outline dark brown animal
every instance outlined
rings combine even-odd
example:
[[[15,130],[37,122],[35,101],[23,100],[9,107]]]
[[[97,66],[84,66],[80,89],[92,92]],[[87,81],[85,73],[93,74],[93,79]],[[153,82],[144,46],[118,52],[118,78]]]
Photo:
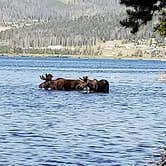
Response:
[[[52,90],[63,90],[64,88],[64,79],[62,78],[63,79],[59,79],[47,81],[44,82],[39,85],[39,88],[47,90],[49,89]]]
[[[53,75],[49,73],[49,74],[46,73],[44,77],[43,75],[39,77],[42,78],[40,79],[47,81],[48,81],[52,80],[53,76]]]
[[[89,88],[90,92],[98,92],[109,93],[109,82],[108,81],[104,79],[100,80],[99,81],[95,79],[93,80],[88,79],[88,78],[89,77],[85,76],[80,80],[82,80],[87,83],[87,87]]]
[[[68,79],[60,78],[53,80],[52,81],[52,77],[48,76],[50,75],[48,74],[44,76],[40,76],[41,79],[46,81],[42,83],[39,86],[39,88],[42,88],[46,90],[50,89],[53,90],[83,90],[84,88],[87,84],[87,83],[81,80],[72,80]]]

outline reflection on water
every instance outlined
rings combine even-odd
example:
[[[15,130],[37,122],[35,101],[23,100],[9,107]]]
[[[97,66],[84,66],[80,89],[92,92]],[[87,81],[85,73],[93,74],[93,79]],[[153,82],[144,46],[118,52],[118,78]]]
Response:
[[[109,60],[69,59],[39,58],[14,58],[0,57],[0,92],[1,96],[0,105],[0,165],[73,165],[90,166],[94,165],[98,166],[139,165],[148,165],[147,163],[153,159],[153,155],[159,152],[160,147],[166,143],[166,84],[161,82],[157,81],[158,73],[166,70],[166,62],[154,61],[149,61]],[[45,91],[38,88],[40,82],[39,75],[44,74],[50,72],[56,77],[77,78],[86,75],[92,78],[102,79],[103,78],[109,80],[110,84],[110,94],[83,94],[78,92],[52,91]]]

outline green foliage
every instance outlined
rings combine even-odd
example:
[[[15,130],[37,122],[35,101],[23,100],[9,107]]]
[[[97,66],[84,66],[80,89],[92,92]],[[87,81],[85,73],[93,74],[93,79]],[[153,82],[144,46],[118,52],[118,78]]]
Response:
[[[136,57],[143,57],[143,51],[141,50],[137,50],[137,52],[133,55]]]
[[[122,12],[118,14],[117,13],[113,13],[99,14],[91,16],[82,16],[78,18],[72,19],[63,19],[59,20],[59,19],[52,21],[34,24],[31,25],[13,29],[10,29],[0,33],[0,42],[7,41],[12,48],[16,48],[20,47],[24,49],[31,48],[46,48],[49,46],[54,46],[58,45],[67,46],[94,46],[98,40],[106,41],[114,39],[132,39],[133,36],[127,31],[121,27],[119,23],[125,12]],[[150,26],[145,27],[134,37],[138,39],[143,37],[148,38],[154,36],[153,25],[148,25]]]
[[[23,53],[23,49],[19,47],[15,48],[14,49],[14,53],[19,54]]]
[[[162,36],[166,36],[166,10],[163,10],[160,18],[160,23],[156,25],[158,26],[155,27],[155,31],[156,31]]]
[[[10,53],[11,51],[10,47],[6,46],[0,46],[0,54]]]
[[[132,28],[131,33],[136,33],[142,25],[147,24],[148,21],[152,20],[153,16],[155,12],[159,12],[164,8],[166,7],[166,1],[164,0],[129,0],[120,0],[120,3],[125,5],[125,6],[129,8],[128,10],[127,8],[127,17],[126,19],[121,21],[121,25],[127,28]]]

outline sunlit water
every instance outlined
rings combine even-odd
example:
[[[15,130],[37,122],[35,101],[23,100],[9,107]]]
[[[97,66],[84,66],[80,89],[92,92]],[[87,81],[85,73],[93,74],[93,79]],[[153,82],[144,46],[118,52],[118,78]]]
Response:
[[[64,166],[68,165],[77,166],[124,166],[137,165],[141,166],[146,165],[151,161],[159,158],[160,147],[166,144],[166,83],[162,83],[157,80],[159,73],[166,70],[166,62],[157,61],[129,60],[100,60],[78,59],[35,58],[16,58],[0,57],[0,156],[0,165],[31,165]],[[102,79],[107,79],[110,84],[110,94],[85,94],[75,91],[46,91],[38,89],[38,84],[42,82],[39,78],[40,74],[51,73],[56,77],[74,78],[75,79],[87,75],[91,78]]]

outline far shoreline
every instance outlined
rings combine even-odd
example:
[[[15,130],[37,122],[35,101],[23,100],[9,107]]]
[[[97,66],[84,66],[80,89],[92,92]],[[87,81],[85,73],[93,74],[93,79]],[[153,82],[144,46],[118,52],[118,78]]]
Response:
[[[42,58],[60,58],[64,59],[68,58],[77,59],[108,59],[119,60],[117,59],[122,60],[144,60],[161,61],[166,61],[166,58],[158,58],[146,57],[142,57],[132,56],[134,57],[128,56],[110,56],[112,55],[104,56],[99,56],[77,55],[69,55],[53,54],[0,54],[0,57],[13,57],[11,58],[18,57],[29,57],[34,58],[32,57],[37,58],[37,57]]]

